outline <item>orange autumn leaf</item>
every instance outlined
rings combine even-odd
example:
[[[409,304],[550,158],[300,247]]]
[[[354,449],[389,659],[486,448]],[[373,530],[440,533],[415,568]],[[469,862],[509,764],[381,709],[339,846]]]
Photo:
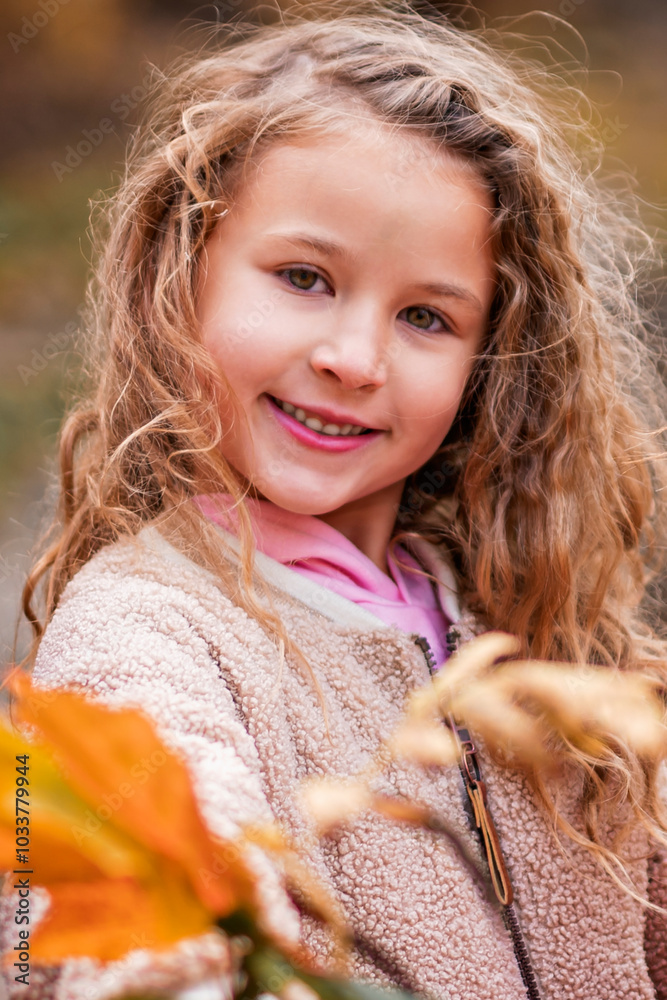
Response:
[[[242,867],[229,866],[224,880],[202,878],[201,870],[215,868],[216,847],[200,816],[187,768],[180,758],[166,748],[157,736],[150,720],[137,709],[114,710],[72,692],[34,688],[23,675],[12,683],[12,688],[17,697],[16,720],[28,725],[51,747],[66,775],[69,786],[91,805],[95,814],[102,819],[108,815],[114,827],[127,833],[149,850],[173,860],[187,870],[199,896],[212,911],[223,914],[232,908],[234,899],[251,897],[251,887]]]
[[[148,719],[134,709],[108,709],[69,691],[35,689],[25,677],[12,679],[15,719],[31,728],[31,743],[0,725],[0,864],[7,869],[14,867],[16,821],[14,810],[16,756],[29,753],[30,859],[34,884],[47,888],[52,905],[30,940],[33,959],[50,962],[83,954],[110,961],[121,956],[141,942],[157,949],[208,929],[216,920],[240,907],[255,910],[254,880],[243,859],[243,845],[214,839],[201,819],[185,765],[158,740]]]
[[[173,943],[182,938],[204,933],[211,927],[211,914],[193,894],[187,882],[176,873],[162,870],[160,881],[148,886],[130,878],[101,880],[82,883],[68,882],[49,887],[51,905],[46,917],[31,935],[31,953],[41,962],[57,962],[65,958],[93,956],[103,961],[112,960],[139,946],[157,948]]]
[[[75,880],[140,872],[145,869],[145,863],[130,838],[106,824],[101,826],[97,837],[90,836],[84,826],[92,815],[87,802],[72,792],[44,747],[30,743],[0,725],[0,867],[12,869],[16,851],[16,830],[19,824],[16,805],[16,757],[28,753],[30,758],[28,796],[30,819],[29,829],[31,865],[46,882],[57,881],[60,877]]]

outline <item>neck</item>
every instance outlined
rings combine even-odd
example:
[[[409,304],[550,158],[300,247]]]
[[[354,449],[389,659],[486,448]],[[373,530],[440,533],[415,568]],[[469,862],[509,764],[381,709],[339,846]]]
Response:
[[[340,532],[379,567],[385,574],[389,574],[386,556],[387,548],[393,532],[398,508],[403,488],[403,481],[359,500],[353,501],[334,511],[318,515],[320,519]]]

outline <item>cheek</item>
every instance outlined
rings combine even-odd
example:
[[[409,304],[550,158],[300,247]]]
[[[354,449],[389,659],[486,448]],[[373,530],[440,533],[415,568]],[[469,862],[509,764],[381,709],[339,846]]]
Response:
[[[253,369],[279,362],[302,345],[303,337],[299,315],[290,310],[285,291],[274,287],[250,294],[244,294],[244,289],[237,289],[234,294],[226,297],[224,310],[218,310],[213,322],[204,328],[205,343],[215,355],[224,354],[250,363]]]
[[[247,308],[238,309],[233,302],[208,322],[204,321],[202,333],[204,345],[233,384],[251,381],[254,374],[258,374],[271,359],[270,343],[276,339],[271,337],[270,323],[265,315]]]
[[[267,290],[262,289],[243,268],[235,267],[231,264],[224,268],[219,266],[202,285],[197,311],[203,328],[205,343],[213,350],[232,350],[252,339],[255,331],[261,328],[267,316],[272,312],[274,305]]]
[[[412,426],[414,433],[432,442],[437,439],[439,443],[448,431],[460,406],[471,364],[468,359],[457,358],[443,363],[432,363],[413,373],[410,383],[410,390],[404,388],[402,394],[405,401],[404,414]]]

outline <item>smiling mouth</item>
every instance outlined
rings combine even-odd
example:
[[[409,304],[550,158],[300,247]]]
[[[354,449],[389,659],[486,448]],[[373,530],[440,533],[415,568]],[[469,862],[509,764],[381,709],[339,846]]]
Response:
[[[271,400],[284,412],[303,425],[316,432],[328,437],[351,436],[356,436],[373,433],[372,429],[358,425],[348,424],[339,425],[331,422],[325,423],[315,415],[308,412],[276,397],[270,396]]]

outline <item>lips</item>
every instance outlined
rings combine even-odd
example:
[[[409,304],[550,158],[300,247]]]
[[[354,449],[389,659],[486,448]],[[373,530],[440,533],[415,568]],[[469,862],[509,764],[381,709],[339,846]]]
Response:
[[[370,428],[355,422],[353,417],[324,408],[315,408],[303,406],[271,396],[269,398],[284,412],[304,426],[319,434],[331,437],[353,437],[374,432],[378,428]]]
[[[371,428],[366,428],[352,422],[333,424],[330,415],[332,411],[299,407],[294,403],[283,401],[266,393],[262,395],[265,406],[277,424],[287,431],[291,438],[311,449],[332,454],[345,453],[365,448],[384,435],[384,431]],[[286,402],[288,407],[294,407],[294,413],[289,413],[285,406]],[[299,419],[295,414],[300,409]],[[337,414],[339,421],[341,416]]]

